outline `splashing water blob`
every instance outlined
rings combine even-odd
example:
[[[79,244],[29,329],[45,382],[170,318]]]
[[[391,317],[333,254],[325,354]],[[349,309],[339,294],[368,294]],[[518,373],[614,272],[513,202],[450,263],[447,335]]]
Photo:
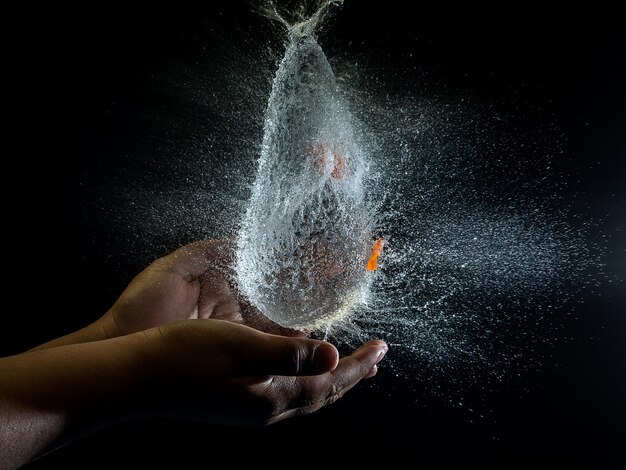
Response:
[[[285,54],[275,75],[266,113],[262,147],[257,174],[248,208],[237,238],[236,270],[239,287],[254,305],[269,318],[282,326],[301,329],[321,328],[347,315],[367,297],[368,286],[383,246],[378,241],[372,251],[375,211],[367,202],[364,185],[369,165],[355,135],[350,114],[339,92],[333,71],[315,36],[315,29],[331,2],[326,2],[312,16],[290,24],[275,12],[273,16],[288,27],[289,39]]]

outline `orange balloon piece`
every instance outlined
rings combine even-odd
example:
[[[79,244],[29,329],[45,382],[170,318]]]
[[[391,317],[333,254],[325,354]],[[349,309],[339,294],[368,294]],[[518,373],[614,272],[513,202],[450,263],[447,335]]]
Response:
[[[374,245],[372,254],[368,261],[367,268],[368,271],[374,271],[378,269],[377,258],[382,254],[383,248],[385,243],[383,238],[379,238]]]

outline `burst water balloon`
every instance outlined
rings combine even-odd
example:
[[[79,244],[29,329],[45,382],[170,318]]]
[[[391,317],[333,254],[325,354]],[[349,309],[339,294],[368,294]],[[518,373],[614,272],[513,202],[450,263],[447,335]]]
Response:
[[[210,61],[201,53],[184,77],[166,75],[157,91],[170,90],[167,102],[183,102],[178,118],[162,103],[151,110],[172,136],[170,150],[148,148],[145,159],[155,165],[129,179],[124,165],[113,179],[127,184],[112,194],[109,187],[95,188],[99,195],[133,201],[125,206],[114,198],[108,218],[96,209],[89,225],[123,240],[128,258],[144,251],[148,259],[185,241],[205,237],[237,238],[234,263],[225,270],[242,295],[268,317],[283,326],[315,332],[348,351],[369,339],[382,338],[392,346],[384,368],[422,385],[446,399],[470,385],[484,389],[513,371],[541,366],[543,351],[565,340],[561,331],[582,288],[601,283],[601,246],[588,233],[596,222],[577,212],[567,191],[574,178],[559,171],[563,157],[562,133],[557,124],[538,123],[525,103],[513,102],[501,108],[497,92],[490,98],[446,82],[424,66],[402,66],[403,50],[387,51],[395,66],[390,68],[386,59],[324,18],[330,10],[348,17],[350,12],[331,7],[331,0],[288,2],[291,11],[270,8],[264,13],[276,22],[259,21],[253,31],[228,27],[214,33]],[[166,171],[167,179],[155,189],[152,175]],[[258,38],[256,27],[268,29],[267,42]],[[190,119],[190,109],[199,111],[198,119]]]
[[[289,42],[274,79],[266,115],[261,156],[249,206],[238,237],[236,270],[240,289],[259,310],[275,322],[287,327],[303,329],[317,328],[347,315],[366,298],[368,287],[376,261],[370,262],[375,219],[374,210],[368,203],[364,188],[368,165],[353,128],[351,116],[338,89],[334,73],[315,36],[315,29],[323,11],[323,6],[315,15],[294,24],[288,24]],[[376,258],[383,246],[378,242]]]

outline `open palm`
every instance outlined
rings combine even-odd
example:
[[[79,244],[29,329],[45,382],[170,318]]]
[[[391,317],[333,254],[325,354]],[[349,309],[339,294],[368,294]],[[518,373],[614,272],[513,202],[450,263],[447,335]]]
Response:
[[[232,267],[233,243],[227,240],[207,240],[189,244],[154,262],[133,280],[104,318],[117,329],[116,335],[124,335],[163,325],[177,320],[210,318],[242,323],[265,332],[287,336],[297,336],[298,332],[284,328],[270,321],[243,299],[238,296],[232,285]]]

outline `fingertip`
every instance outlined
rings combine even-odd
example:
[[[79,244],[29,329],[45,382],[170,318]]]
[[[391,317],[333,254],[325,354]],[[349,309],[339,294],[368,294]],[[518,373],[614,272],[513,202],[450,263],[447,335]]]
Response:
[[[378,348],[379,346],[379,351],[377,355],[376,363],[379,363],[385,356],[389,349],[387,343],[381,340],[376,340],[376,344]],[[377,366],[375,366],[376,368],[377,370]]]
[[[357,353],[365,353],[370,354],[374,353],[378,355],[379,354],[381,355],[381,359],[388,350],[389,348],[386,342],[382,340],[370,340],[365,343],[354,352]]]
[[[371,340],[364,344],[370,346],[375,346],[387,352],[389,348],[386,342],[382,340]]]
[[[327,342],[320,342],[313,351],[313,355],[312,364],[313,362],[314,373],[320,374],[332,371],[337,367],[339,360],[339,353],[335,346]]]
[[[372,371],[376,365],[384,358],[388,350],[388,346],[383,340],[372,340],[367,342],[354,352],[352,356],[359,358],[367,368],[368,364],[370,368],[364,377],[365,378],[373,377],[376,373],[378,367],[372,374]]]

